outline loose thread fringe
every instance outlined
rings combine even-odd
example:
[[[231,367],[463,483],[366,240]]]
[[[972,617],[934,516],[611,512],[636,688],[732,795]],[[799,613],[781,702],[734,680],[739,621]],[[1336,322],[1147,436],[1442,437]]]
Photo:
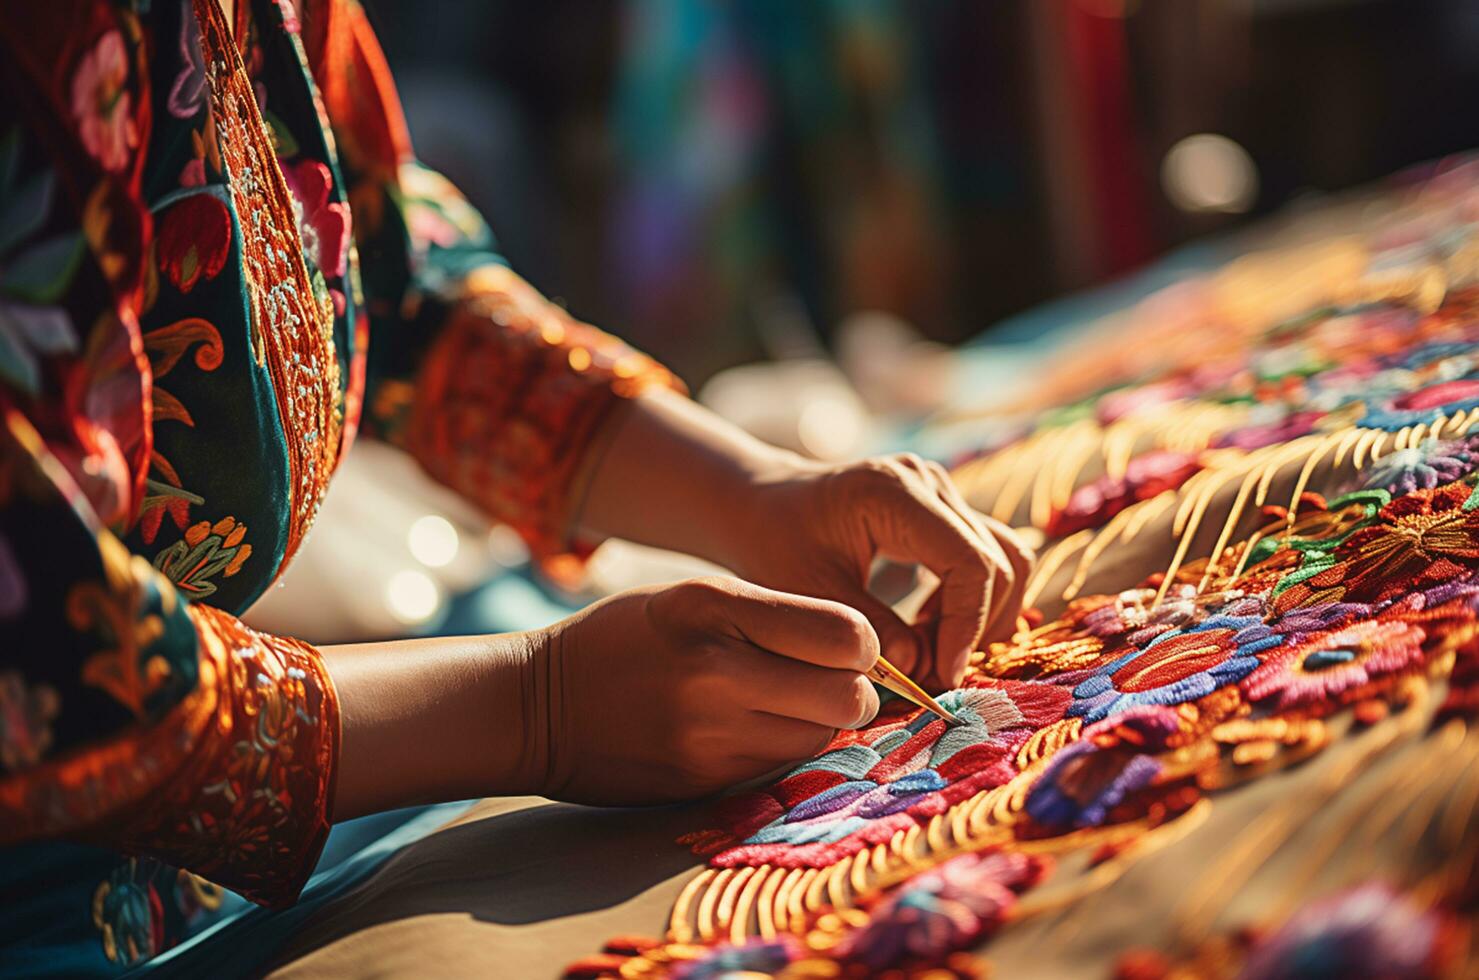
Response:
[[[1065,603],[1080,594],[1097,563],[1114,544],[1127,545],[1174,506],[1172,522],[1173,550],[1151,610],[1158,607],[1188,559],[1197,536],[1209,519],[1219,491],[1241,478],[1209,555],[1210,561],[1196,589],[1199,594],[1206,589],[1249,506],[1260,508],[1267,504],[1275,481],[1294,466],[1299,466],[1289,497],[1284,538],[1291,536],[1301,500],[1324,461],[1338,469],[1349,456],[1353,469],[1358,472],[1379,461],[1385,454],[1466,435],[1479,423],[1478,407],[1392,432],[1352,426],[1250,451],[1206,450],[1205,467],[1179,487],[1125,507],[1100,528],[1080,531],[1052,543],[1042,553],[1025,591],[1027,605],[1034,605],[1065,566],[1077,555],[1071,574],[1057,598]],[[1167,432],[1129,427],[1125,419],[1106,428],[1082,421],[1029,440],[984,462],[968,463],[954,474],[966,492],[992,479],[1000,468],[1048,475],[1047,510],[1034,504],[1030,516],[1034,527],[1044,528],[1054,508],[1064,506],[1074,490],[1087,457],[1082,444],[1092,440],[1107,472],[1123,474],[1125,446],[1147,431],[1156,431],[1154,448],[1197,451],[1223,430],[1192,425],[1193,435],[1170,440]],[[1007,479],[992,511],[1001,520],[1013,516],[1027,485]],[[1230,581],[1240,578],[1256,538],[1243,547]]]

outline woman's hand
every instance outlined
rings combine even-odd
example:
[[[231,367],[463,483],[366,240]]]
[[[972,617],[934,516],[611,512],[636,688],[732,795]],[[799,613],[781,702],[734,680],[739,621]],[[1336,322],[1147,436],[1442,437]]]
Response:
[[[705,579],[616,594],[551,627],[520,634],[441,638],[323,648],[341,705],[342,733],[336,777],[335,820],[423,802],[493,795],[541,795],[574,802],[609,804],[656,803],[698,797],[820,753],[838,728],[857,727],[873,719],[879,705],[877,693],[863,675],[878,657],[878,639],[862,615],[839,603],[784,594],[731,579]]]
[[[839,466],[817,464],[761,443],[693,403],[666,391],[639,398],[613,426],[608,445],[598,454],[576,515],[582,528],[705,557],[769,588],[839,601],[863,613],[875,628],[885,657],[936,691],[960,682],[969,654],[981,643],[1012,634],[1033,556],[1007,527],[970,509],[939,465],[904,455]],[[941,581],[914,624],[908,624],[866,590],[875,558],[929,567]]]
[[[759,776],[821,752],[838,728],[856,728],[872,720],[879,707],[878,695],[864,675],[878,657],[878,640],[865,618],[840,603],[785,594],[731,579],[714,578],[619,593],[550,628],[533,660],[532,708],[543,715],[532,719],[529,762],[537,771],[538,793],[558,799],[590,803],[646,803],[692,798]]]
[[[969,508],[942,466],[909,453],[835,467],[792,458],[780,460],[753,479],[743,505],[737,508],[724,563],[744,577],[773,588],[836,600],[864,613],[878,633],[884,656],[929,688],[940,690],[960,683],[970,654],[983,643],[1012,636],[1033,556],[1008,527]],[[908,624],[866,589],[871,568],[877,558],[925,566],[940,579],[915,624]]]

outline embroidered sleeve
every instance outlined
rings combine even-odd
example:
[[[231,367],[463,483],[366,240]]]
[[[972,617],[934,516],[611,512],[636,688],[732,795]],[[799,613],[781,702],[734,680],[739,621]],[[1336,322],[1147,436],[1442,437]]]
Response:
[[[618,402],[654,385],[682,386],[667,370],[604,333],[572,317],[506,267],[482,218],[446,179],[415,162],[388,67],[361,9],[349,0],[318,0],[305,10],[305,41],[337,138],[348,178],[372,332],[365,414],[367,428],[409,450],[430,473],[521,533],[541,558],[570,550],[569,514],[577,472],[596,432]]]
[[[338,726],[337,701],[318,653],[303,643],[259,635],[225,613],[183,601],[167,579],[103,528],[68,472],[0,389],[0,706],[0,845],[56,836],[79,839],[185,868],[266,905],[291,904],[314,866],[328,830]]]

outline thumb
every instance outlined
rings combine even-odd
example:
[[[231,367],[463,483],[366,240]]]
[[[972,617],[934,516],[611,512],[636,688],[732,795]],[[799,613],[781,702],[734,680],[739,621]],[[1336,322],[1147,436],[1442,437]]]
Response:
[[[873,627],[879,641],[881,655],[893,665],[912,677],[917,671],[929,666],[922,654],[921,637],[889,605],[862,588],[846,590],[837,600],[861,612]]]

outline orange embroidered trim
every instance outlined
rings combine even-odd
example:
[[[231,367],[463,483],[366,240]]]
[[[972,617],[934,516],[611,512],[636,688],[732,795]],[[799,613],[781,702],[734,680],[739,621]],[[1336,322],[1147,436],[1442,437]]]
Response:
[[[201,691],[219,692],[193,754],[132,813],[109,822],[108,843],[130,852],[160,857],[267,906],[291,905],[309,877],[329,831],[340,722],[337,698],[318,651],[303,642],[257,633],[227,614],[199,604],[188,609],[201,637]]]
[[[570,492],[585,449],[617,399],[634,397],[653,385],[682,386],[669,371],[605,333],[574,319],[506,267],[489,265],[468,275],[465,295],[428,354],[417,379],[415,401],[404,436],[407,447],[433,476],[457,490],[521,533],[538,556],[549,556],[568,548]]]
[[[217,0],[193,0],[210,78],[211,104],[230,192],[243,231],[243,268],[252,304],[254,354],[271,376],[286,443],[290,477],[289,523],[282,566],[286,567],[316,516],[338,457],[342,419],[340,376],[333,340],[333,309],[316,305],[289,194],[256,102],[249,78]]]

